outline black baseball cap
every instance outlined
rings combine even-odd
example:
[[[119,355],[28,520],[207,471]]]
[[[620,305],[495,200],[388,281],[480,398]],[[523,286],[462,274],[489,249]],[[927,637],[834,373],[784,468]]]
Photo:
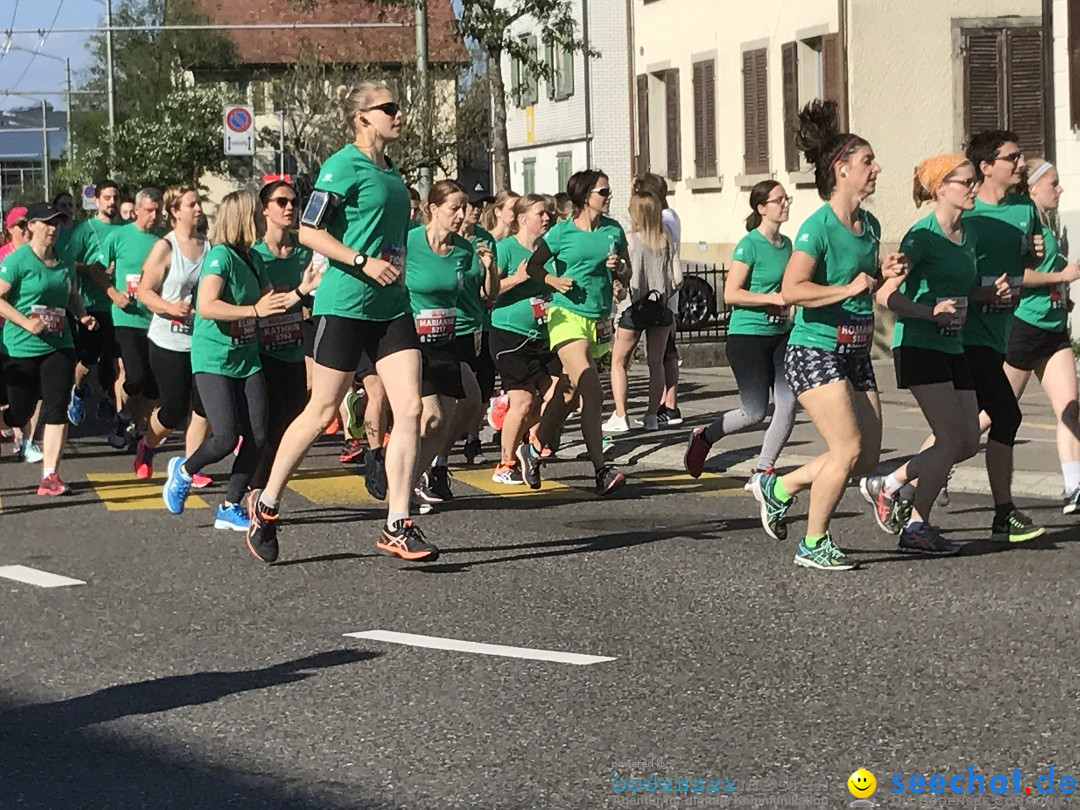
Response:
[[[46,202],[38,202],[30,205],[27,210],[26,218],[28,222],[39,221],[49,221],[64,216],[53,204]]]
[[[469,185],[459,180],[457,184],[465,190],[469,204],[475,206],[495,201],[493,197],[489,195],[483,184],[479,182]]]

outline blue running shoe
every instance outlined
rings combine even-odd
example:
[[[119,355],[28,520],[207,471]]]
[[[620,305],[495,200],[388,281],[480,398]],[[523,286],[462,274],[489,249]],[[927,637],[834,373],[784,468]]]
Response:
[[[799,542],[794,562],[797,566],[819,570],[832,571],[845,571],[854,569],[856,566],[835,544],[828,533],[813,547],[808,545],[805,538]]]
[[[214,524],[214,528],[220,530],[229,530],[246,533],[249,527],[250,522],[245,510],[241,504],[232,504],[227,506],[223,504],[218,507]]]
[[[788,510],[794,502],[794,497],[784,502],[775,495],[775,484],[778,477],[775,473],[762,472],[751,480],[751,492],[760,505],[760,513],[762,525],[769,537],[779,540],[787,540],[787,527],[786,522]]]
[[[70,424],[74,426],[81,425],[85,418],[86,414],[86,409],[84,400],[78,389],[73,386],[71,390],[67,412],[67,418]]]
[[[185,476],[181,469],[187,458],[178,455],[169,461],[166,481],[163,488],[163,501],[168,512],[175,515],[183,514],[186,499],[190,491],[192,482],[191,478]]]

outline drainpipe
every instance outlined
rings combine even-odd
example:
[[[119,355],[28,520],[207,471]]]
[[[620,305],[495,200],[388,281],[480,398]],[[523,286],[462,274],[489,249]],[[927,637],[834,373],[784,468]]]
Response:
[[[1044,79],[1043,78],[1044,95],[1045,158],[1050,162],[1056,162],[1056,139],[1054,45],[1053,0],[1042,0],[1042,36]]]
[[[582,16],[583,63],[584,73],[584,97],[586,141],[586,169],[593,169],[593,136],[591,98],[591,69],[590,58],[588,54],[589,47],[589,19],[588,0],[581,0]]]
[[[843,98],[843,108],[840,112],[841,118],[841,128],[850,131],[854,128],[850,118],[850,86],[848,66],[848,0],[838,0],[838,36],[841,52],[841,78]]]

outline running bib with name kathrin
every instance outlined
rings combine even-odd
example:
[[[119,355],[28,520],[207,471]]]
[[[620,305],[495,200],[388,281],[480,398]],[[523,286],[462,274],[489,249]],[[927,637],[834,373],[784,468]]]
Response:
[[[299,345],[302,341],[302,313],[297,312],[293,313],[285,313],[264,318],[259,320],[259,336],[260,342],[263,346],[275,348],[291,345]]]
[[[40,305],[32,305],[30,316],[42,322],[44,326],[44,333],[52,335],[60,335],[64,333],[66,321],[66,313],[63,308]]]

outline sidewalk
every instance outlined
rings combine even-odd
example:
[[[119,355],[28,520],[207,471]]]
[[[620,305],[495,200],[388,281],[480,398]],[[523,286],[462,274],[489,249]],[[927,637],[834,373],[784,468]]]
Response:
[[[716,413],[738,406],[737,388],[729,367],[706,369],[682,369],[680,385],[679,406],[686,421],[683,425],[654,433],[637,430],[615,437],[615,447],[609,454],[620,465],[640,464],[681,471],[687,437],[693,427],[707,425]],[[1032,380],[1021,403],[1024,416],[1015,451],[1014,494],[1021,497],[1057,499],[1061,495],[1062,483],[1055,438],[1055,418],[1037,380]],[[874,363],[881,393],[884,423],[880,469],[888,470],[915,452],[929,431],[913,398],[907,391],[897,391],[891,361]],[[747,476],[757,458],[763,427],[726,438],[716,446],[706,468],[707,472]],[[778,464],[783,470],[799,466],[825,450],[824,444],[805,413],[800,412],[790,441]],[[983,452],[980,453],[956,469],[949,486],[952,492],[989,493]],[[639,365],[631,370],[629,414],[632,426],[645,410],[648,380]],[[611,412],[610,398],[605,405],[604,418]]]

